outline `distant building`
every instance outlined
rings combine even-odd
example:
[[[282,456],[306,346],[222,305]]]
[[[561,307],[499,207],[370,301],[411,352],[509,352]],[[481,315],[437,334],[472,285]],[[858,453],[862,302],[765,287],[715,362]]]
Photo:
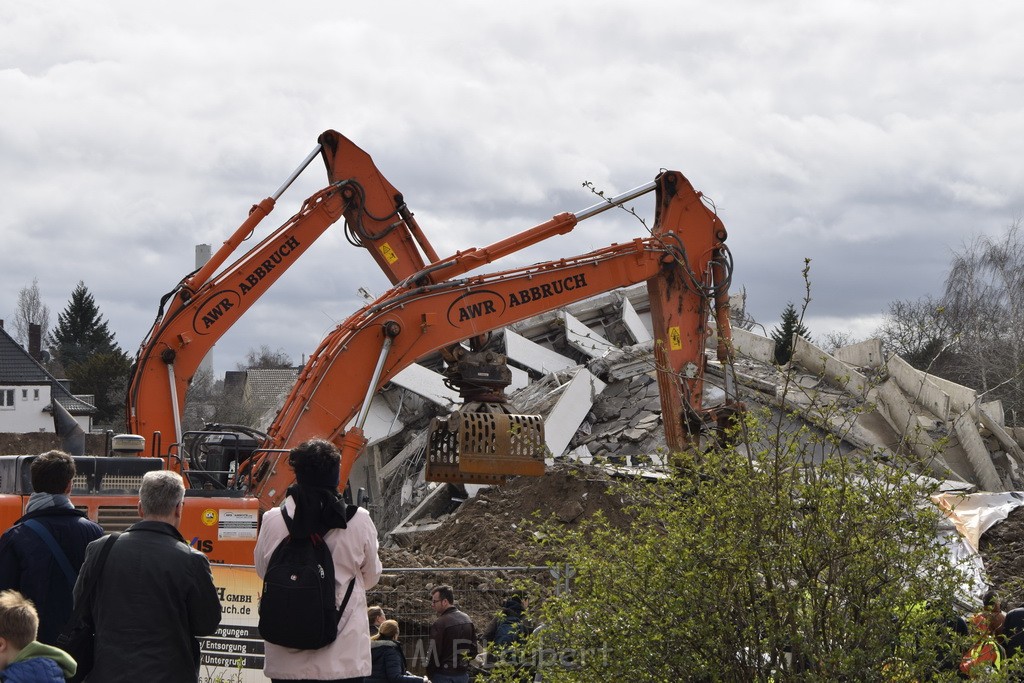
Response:
[[[262,429],[266,429],[273,420],[285,397],[293,386],[302,368],[253,368],[248,370],[226,371],[224,379],[223,393],[226,404],[235,405],[237,414],[231,420]]]
[[[93,417],[97,411],[96,407],[82,397],[73,395],[64,381],[56,379],[38,361],[42,356],[39,347],[40,334],[30,334],[30,349],[26,350],[6,332],[0,320],[0,433],[55,432],[54,410],[64,410],[76,421],[85,433],[91,432]]]

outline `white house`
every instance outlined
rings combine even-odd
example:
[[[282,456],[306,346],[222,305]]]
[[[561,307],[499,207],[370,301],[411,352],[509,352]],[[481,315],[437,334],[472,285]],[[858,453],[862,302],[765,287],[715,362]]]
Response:
[[[0,433],[55,432],[54,411],[54,402],[77,422],[85,433],[90,432],[96,408],[86,401],[71,394],[67,386],[47,372],[38,361],[4,330],[0,320]]]

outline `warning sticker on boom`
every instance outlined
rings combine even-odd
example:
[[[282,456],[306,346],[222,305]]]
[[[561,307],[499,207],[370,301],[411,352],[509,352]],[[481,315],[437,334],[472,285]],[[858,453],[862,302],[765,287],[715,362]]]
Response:
[[[677,326],[669,327],[669,340],[670,350],[682,350],[682,344],[680,328]]]
[[[380,246],[379,250],[382,255],[386,261],[390,264],[395,263],[398,259],[396,252],[392,249],[388,243],[385,243]]]

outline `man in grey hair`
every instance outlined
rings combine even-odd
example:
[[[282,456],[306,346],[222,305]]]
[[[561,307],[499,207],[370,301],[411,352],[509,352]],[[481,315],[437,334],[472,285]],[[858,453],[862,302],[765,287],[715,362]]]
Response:
[[[91,605],[91,614],[96,628],[94,668],[88,679],[112,683],[145,681],[175,683],[198,680],[200,651],[197,637],[212,634],[220,623],[221,608],[208,560],[204,554],[190,546],[178,531],[184,506],[184,485],[180,475],[171,470],[149,471],[143,476],[138,507],[142,520],[128,528],[115,542],[99,574]],[[105,538],[90,543],[75,591],[76,606],[92,574]]]

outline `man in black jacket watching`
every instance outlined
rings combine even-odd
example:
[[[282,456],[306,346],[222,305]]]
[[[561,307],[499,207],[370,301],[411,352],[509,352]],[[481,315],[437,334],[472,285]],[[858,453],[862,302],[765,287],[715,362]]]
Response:
[[[55,449],[34,458],[29,466],[33,492],[30,496],[25,513],[0,539],[0,590],[15,589],[33,602],[39,615],[38,641],[55,646],[58,635],[71,616],[73,602],[72,589],[84,559],[87,545],[103,535],[103,529],[83,512],[75,509],[69,498],[76,470],[73,456]],[[50,547],[50,543],[56,544],[56,550]],[[63,558],[58,558],[56,552],[62,553]]]
[[[438,617],[430,627],[426,669],[430,683],[468,683],[469,677],[468,663],[477,653],[477,638],[475,628],[469,616],[455,607],[455,600],[452,586],[441,585],[432,589],[431,594],[432,607]]]
[[[139,511],[142,519],[118,537],[99,571],[91,613],[95,626],[95,663],[88,680],[106,683],[184,683],[199,680],[199,636],[213,634],[221,620],[221,607],[208,560],[204,554],[190,547],[178,531],[184,503],[184,485],[180,475],[169,470],[148,471],[143,477],[140,491]],[[76,603],[96,571],[95,564],[106,538],[90,544],[75,591]]]

